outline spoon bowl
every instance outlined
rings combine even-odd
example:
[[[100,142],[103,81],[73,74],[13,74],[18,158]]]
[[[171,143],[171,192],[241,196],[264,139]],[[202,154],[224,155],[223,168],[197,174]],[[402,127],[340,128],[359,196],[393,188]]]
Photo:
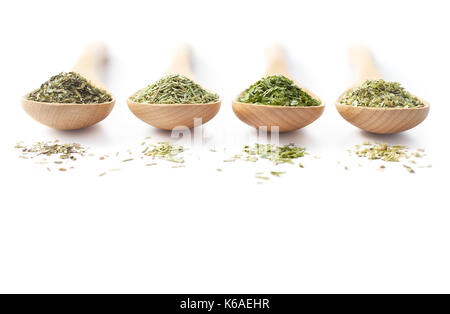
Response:
[[[129,108],[135,116],[144,122],[154,127],[166,130],[172,130],[177,127],[183,127],[192,128],[206,123],[216,116],[220,109],[221,103],[220,99],[216,102],[201,104],[159,104],[141,103],[132,101],[134,95],[128,98],[127,103]],[[167,74],[181,74],[195,81],[191,66],[192,53],[190,47],[185,44],[181,44],[176,47],[172,62]]]
[[[239,119],[250,126],[257,128],[266,127],[269,132],[274,128],[279,132],[287,132],[297,130],[307,126],[319,118],[323,114],[325,107],[320,99],[314,94],[297,83],[293,80],[296,85],[315,99],[320,101],[322,105],[316,106],[276,106],[260,104],[244,103],[237,101],[242,93],[232,101],[232,107],[235,114]],[[282,75],[292,79],[287,68],[285,61],[284,51],[281,46],[275,45],[267,50],[266,54],[268,65],[265,76],[278,75]]]
[[[85,128],[93,125],[105,119],[111,112],[115,103],[115,99],[107,103],[77,104],[53,103],[40,102],[28,100],[25,94],[21,100],[22,107],[33,119],[51,128],[62,130],[73,130]],[[105,45],[101,43],[94,43],[86,46],[81,56],[72,70],[78,73],[87,79],[93,84],[98,87],[104,89],[103,85],[97,77],[97,72],[100,67],[103,67],[107,59],[107,50]]]
[[[360,107],[343,104],[341,104],[341,100],[350,89],[340,96],[336,102],[336,107],[338,112],[346,121],[359,128],[368,132],[379,134],[392,134],[405,131],[413,128],[423,122],[428,115],[431,106],[425,101],[419,98],[424,105],[423,107],[407,108],[389,108],[367,107]],[[383,78],[375,63],[371,54],[366,48],[359,46],[353,46],[350,50],[350,56],[358,71],[358,80],[356,86],[360,85],[367,80],[379,79]]]
[[[129,108],[133,113],[137,117],[146,123],[158,128],[166,130],[172,130],[179,126],[185,126],[192,129],[195,125],[195,119],[201,119],[201,125],[206,123],[216,116],[220,109],[221,101],[205,104],[150,104],[140,103],[132,101],[130,96],[127,102]]]
[[[239,95],[232,103],[232,107],[235,114],[240,120],[249,125],[256,128],[267,127],[268,132],[273,128],[278,128],[278,132],[288,132],[300,129],[310,124],[319,118],[324,113],[325,105],[304,107],[298,106],[276,106],[257,104],[243,103],[238,101]],[[315,99],[320,100],[319,98],[309,91],[303,88],[302,89]]]
[[[85,128],[93,125],[105,119],[109,115],[113,108],[116,100],[107,103],[95,104],[63,104],[38,102],[29,100],[24,96],[21,100],[22,107],[33,119],[51,128],[62,130],[73,130]]]
[[[336,107],[340,115],[351,124],[365,131],[378,134],[392,134],[405,131],[413,128],[425,120],[428,115],[430,108],[429,104],[421,99],[425,106],[417,108],[383,108],[359,107],[341,104],[340,99],[346,94],[344,93],[338,100],[336,103]]]

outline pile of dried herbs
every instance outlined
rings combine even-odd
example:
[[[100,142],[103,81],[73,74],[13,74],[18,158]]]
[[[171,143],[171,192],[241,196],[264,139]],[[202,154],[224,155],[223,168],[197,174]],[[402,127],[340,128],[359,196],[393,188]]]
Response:
[[[154,159],[158,158],[159,159],[177,163],[184,163],[184,158],[177,156],[184,152],[184,147],[170,142],[159,142],[156,144],[146,144],[144,141],[143,145],[145,147],[142,153],[146,156],[152,157]]]
[[[307,154],[305,148],[298,147],[294,144],[290,144],[282,146],[278,146],[273,144],[261,144],[257,143],[253,146],[245,145],[243,151],[246,155],[240,154],[235,155],[231,158],[224,161],[227,162],[231,162],[237,160],[241,160],[255,162],[259,160],[259,158],[263,159],[267,159],[271,161],[276,165],[280,164],[287,163],[293,164],[293,160],[303,157]]]
[[[360,149],[360,146],[357,146],[355,153],[358,157],[364,157],[371,160],[375,160],[380,159],[384,161],[394,162],[398,162],[401,158],[409,158],[407,152],[407,146],[401,145],[389,145],[385,143],[378,143],[372,144],[369,142],[364,143],[364,148]]]
[[[266,77],[258,81],[247,89],[238,99],[239,102],[255,104],[259,104],[277,106],[317,106],[322,105],[320,101],[311,97],[311,96],[300,88],[291,80],[281,75],[275,75]]]
[[[33,101],[51,103],[80,104],[105,103],[112,101],[112,96],[106,91],[96,87],[90,82],[77,73],[73,72],[69,72],[67,73],[61,73],[52,77],[46,82],[42,84],[40,88],[28,94],[27,99]]]
[[[366,142],[362,145],[355,145],[356,150],[352,152],[357,156],[362,158],[366,158],[370,160],[381,160],[387,162],[401,162],[408,159],[410,164],[416,165],[418,163],[412,158],[421,158],[425,156],[423,149],[419,149],[415,152],[410,152],[407,146],[401,145],[391,145],[384,143],[376,143]],[[403,166],[407,171],[411,173],[416,173],[411,165],[403,164]],[[386,165],[381,165],[379,170],[383,170],[386,169]],[[429,166],[417,166],[420,168],[429,168],[432,166],[428,165]],[[352,153],[351,149],[349,152]]]
[[[341,98],[340,103],[343,104],[358,107],[393,108],[414,108],[423,107],[424,105],[419,99],[408,92],[397,82],[390,82],[380,79],[378,80],[369,80],[365,82],[360,86],[349,91]]]
[[[137,92],[132,98],[132,100],[139,103],[160,104],[203,104],[216,102],[220,99],[218,95],[209,91],[185,76],[175,74],[173,75],[169,75],[162,78],[153,84]]]
[[[67,159],[76,160],[76,156],[84,156],[87,149],[79,144],[75,143],[71,144],[60,144],[58,140],[47,142],[38,142],[30,146],[25,146],[23,142],[17,143],[15,147],[17,149],[22,149],[22,156],[31,155],[32,158],[43,155],[48,156],[57,155],[61,159]]]
[[[247,160],[253,161],[252,159],[259,157],[263,159],[267,159],[271,161],[275,164],[288,163],[293,163],[292,160],[300,158],[305,156],[305,149],[297,146],[293,144],[283,145],[285,146],[279,146],[271,144],[261,144],[257,143],[252,147],[248,145],[244,147],[244,151],[247,155]]]
[[[53,163],[59,165],[63,164],[63,159],[67,162],[77,160],[77,157],[84,157],[87,150],[88,149],[77,143],[69,144],[60,144],[58,140],[53,141],[45,142],[38,142],[30,146],[26,146],[22,141],[16,144],[15,148],[21,150],[21,154],[20,158],[25,159],[33,159],[38,157],[42,157],[38,163],[42,165],[51,164],[51,156],[57,156],[58,160],[53,160],[52,164]],[[62,167],[57,170],[64,172],[68,170]],[[46,167],[48,171],[52,170],[48,167]]]

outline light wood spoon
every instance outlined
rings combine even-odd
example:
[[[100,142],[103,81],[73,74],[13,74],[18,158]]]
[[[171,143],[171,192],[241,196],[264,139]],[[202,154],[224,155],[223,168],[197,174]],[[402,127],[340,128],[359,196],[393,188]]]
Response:
[[[172,130],[176,127],[181,126],[192,128],[195,126],[195,119],[201,118],[202,125],[214,118],[220,109],[221,103],[220,98],[217,102],[205,104],[148,104],[135,102],[131,99],[136,93],[133,96],[129,97],[127,102],[130,109],[134,114],[137,117],[148,124],[161,129]],[[178,74],[183,75],[195,81],[191,66],[192,52],[188,45],[183,44],[178,46],[176,50],[170,67],[166,74]]]
[[[68,104],[39,102],[27,100],[25,95],[21,101],[23,109],[33,118],[37,121],[52,128],[63,130],[72,130],[85,128],[93,125],[105,119],[113,109],[115,102],[114,97],[111,102],[98,104]],[[107,50],[105,45],[101,43],[88,44],[72,70],[78,73],[87,79],[93,84],[98,87],[104,89],[104,86],[98,77],[98,73],[107,61]]]
[[[278,127],[280,132],[287,132],[300,129],[312,123],[322,115],[325,105],[307,107],[295,106],[276,106],[257,104],[242,103],[237,100],[242,94],[242,92],[232,103],[234,113],[240,120],[249,125],[256,128],[265,127],[270,132],[272,127]],[[288,78],[292,79],[287,68],[285,61],[285,53],[281,46],[276,45],[271,47],[267,50],[266,55],[268,65],[265,73],[265,77],[273,75],[283,75]],[[295,84],[312,97],[320,101],[318,97],[308,90],[302,87],[294,80]]]
[[[353,87],[342,94],[338,99],[336,103],[336,107],[341,116],[350,123],[359,128],[372,133],[381,134],[392,134],[408,130],[416,126],[425,120],[429,112],[430,107],[428,103],[419,98],[424,103],[425,107],[415,108],[382,108],[358,107],[341,104],[341,100],[344,95],[353,88],[359,86],[367,80],[382,79],[383,77],[377,67],[373,57],[369,51],[365,48],[360,46],[355,46],[350,49],[350,56],[358,71],[358,78],[357,83]]]

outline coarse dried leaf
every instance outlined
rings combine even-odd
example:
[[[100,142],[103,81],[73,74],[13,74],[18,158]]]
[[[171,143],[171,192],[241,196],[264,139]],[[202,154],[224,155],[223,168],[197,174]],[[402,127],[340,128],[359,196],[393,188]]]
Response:
[[[313,98],[299,87],[291,80],[281,75],[275,75],[266,77],[258,81],[249,87],[238,99],[239,102],[257,104],[280,106],[317,106],[322,105],[320,101]]]
[[[149,144],[143,151],[143,155],[151,157],[154,159],[158,158],[159,159],[166,160],[171,162],[180,163],[184,163],[184,158],[178,156],[185,151],[184,150],[183,146],[175,144],[166,141],[164,142],[159,142],[156,144]]]
[[[275,164],[286,163],[293,163],[292,160],[304,157],[306,150],[293,144],[283,145],[285,146],[279,146],[271,144],[262,144],[256,143],[253,147],[248,145],[244,147],[244,152],[248,154],[244,160],[248,160],[252,157],[257,157],[270,160]]]
[[[132,98],[132,100],[139,103],[162,104],[203,104],[216,102],[220,99],[218,95],[207,90],[187,77],[176,74],[165,76],[161,78],[161,79],[136,93]]]
[[[396,162],[400,161],[400,159],[404,158],[408,158],[407,150],[407,146],[401,145],[389,145],[385,143],[377,143],[373,144],[369,143],[365,143],[365,148],[358,150],[354,152],[358,157],[364,157],[373,160],[382,159],[380,160],[391,162]]]
[[[43,155],[47,156],[58,155],[60,159],[65,159],[76,160],[75,156],[84,156],[87,149],[79,144],[75,143],[69,144],[59,144],[59,141],[55,141],[45,142],[38,142],[28,147],[23,145],[17,148],[22,150],[22,155],[33,155],[32,158]],[[61,162],[55,162],[56,163],[63,163]]]
[[[365,82],[360,86],[349,91],[341,98],[340,103],[346,105],[358,107],[396,108],[414,108],[423,107],[424,105],[419,99],[408,92],[397,82],[388,82],[382,79],[377,80],[369,80]]]
[[[97,87],[77,73],[71,72],[65,73],[63,72],[52,77],[46,82],[42,84],[40,88],[28,94],[26,99],[34,101],[50,103],[81,104],[104,103],[112,101],[112,96],[106,91]]]

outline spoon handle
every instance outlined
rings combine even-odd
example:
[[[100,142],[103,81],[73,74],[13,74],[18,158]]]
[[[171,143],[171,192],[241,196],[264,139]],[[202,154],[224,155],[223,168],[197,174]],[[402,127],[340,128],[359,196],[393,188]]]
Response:
[[[72,70],[78,73],[84,77],[89,80],[95,85],[100,88],[105,88],[99,77],[99,73],[108,61],[108,54],[106,45],[102,43],[98,42],[99,43],[92,43],[85,46],[81,55]]]
[[[193,74],[191,65],[192,61],[192,50],[188,44],[183,43],[178,45],[174,50],[172,59],[171,63],[167,72],[169,74],[180,74],[185,76],[191,79],[195,79]]]
[[[351,59],[357,70],[357,86],[363,83],[367,80],[379,79],[384,78],[380,72],[370,51],[366,48],[362,46],[352,46],[349,50],[349,54]]]
[[[284,48],[280,45],[271,45],[266,51],[267,66],[265,76],[278,75],[283,75],[290,78],[290,75],[286,65],[285,56],[285,52]]]

